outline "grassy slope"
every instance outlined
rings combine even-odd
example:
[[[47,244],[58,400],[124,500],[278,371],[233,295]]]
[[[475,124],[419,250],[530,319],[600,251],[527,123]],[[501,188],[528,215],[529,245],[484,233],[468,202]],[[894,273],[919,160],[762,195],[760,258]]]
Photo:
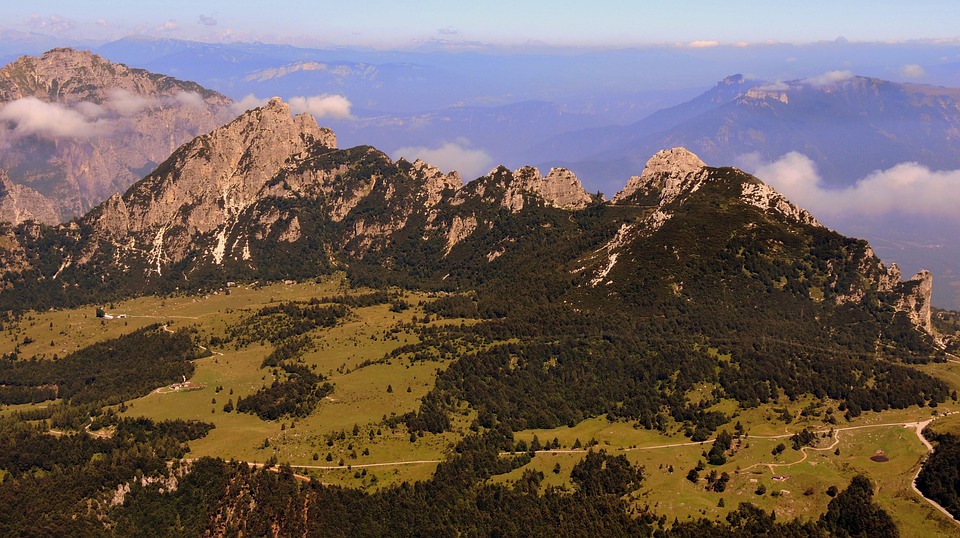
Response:
[[[423,315],[419,307],[395,314],[385,305],[354,309],[356,316],[334,328],[313,331],[316,348],[303,357],[337,387],[310,417],[295,421],[263,421],[253,415],[221,412],[224,402],[250,394],[272,379],[269,371],[258,368],[270,347],[255,345],[242,349],[213,349],[217,354],[197,361],[194,382],[207,385],[203,390],[150,395],[133,401],[127,415],[157,418],[195,418],[213,423],[218,427],[207,437],[192,444],[192,453],[261,462],[275,455],[280,462],[313,467],[335,467],[342,458],[352,469],[301,469],[325,482],[368,488],[430,477],[436,463],[360,467],[373,464],[442,459],[460,434],[426,435],[412,443],[404,427],[391,430],[381,424],[383,417],[415,410],[446,363],[411,363],[398,359],[357,369],[364,360],[377,360],[398,346],[416,341],[416,336],[404,328],[391,337],[390,330]],[[812,401],[783,402],[739,412],[737,418],[749,433],[734,456],[716,471],[730,473],[732,478],[724,494],[705,491],[703,478],[696,486],[684,478],[710,444],[690,444],[676,425],[666,435],[599,418],[585,420],[572,428],[519,432],[516,437],[530,442],[535,434],[545,443],[557,438],[564,449],[596,439],[600,448],[624,454],[647,470],[643,487],[633,494],[637,505],[682,519],[701,516],[721,518],[743,500],[752,502],[785,518],[817,516],[830,500],[824,491],[831,485],[844,486],[855,473],[864,472],[877,484],[877,501],[889,511],[906,535],[950,536],[956,532],[953,525],[918,499],[908,486],[925,451],[912,429],[881,424],[923,421],[932,417],[929,407],[864,414],[847,423],[838,412],[839,427],[878,426],[838,432],[839,457],[832,450],[809,451],[808,458],[790,448],[788,439],[772,438],[805,428],[827,429],[821,418],[800,416],[800,410]],[[172,327],[197,326],[202,339],[224,334],[225,327],[268,303],[339,294],[341,280],[333,278],[320,283],[233,288],[230,295],[216,294],[204,297],[140,298],[115,304],[107,311],[127,314],[129,318],[102,321],[94,317],[94,306],[79,309],[34,313],[0,333],[0,353],[12,352],[19,343],[21,356],[60,354],[155,323],[168,323]],[[540,453],[528,467],[544,472],[544,486],[570,487],[569,471],[583,456],[582,452]],[[923,369],[960,389],[960,363],[923,365]],[[940,428],[960,431],[960,414],[938,420]],[[473,417],[467,408],[453,420],[460,433]],[[789,425],[780,420],[778,408],[786,407],[797,418]],[[881,464],[868,459],[881,449],[890,460]],[[429,298],[408,292],[405,300],[414,305]],[[770,451],[782,441],[789,447],[776,458]],[[517,478],[523,469],[494,479],[508,482]],[[960,409],[955,402],[936,408],[939,413]],[[734,401],[717,404],[727,412],[737,411]],[[768,490],[764,496],[754,494],[761,482]],[[773,481],[773,474],[790,476],[784,482]],[[824,439],[820,445],[829,447],[834,439]],[[561,473],[553,473],[554,464],[560,463]],[[776,497],[771,492],[790,491]],[[716,506],[722,497],[726,506]]]

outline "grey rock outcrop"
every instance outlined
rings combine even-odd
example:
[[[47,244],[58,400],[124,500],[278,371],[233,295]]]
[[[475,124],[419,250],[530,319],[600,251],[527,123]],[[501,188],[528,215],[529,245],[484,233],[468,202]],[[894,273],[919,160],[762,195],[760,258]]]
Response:
[[[0,170],[0,221],[14,223],[14,224],[30,220],[45,223],[58,222],[58,216],[55,204],[49,199],[34,190],[24,186],[13,183],[9,178],[6,171]]]

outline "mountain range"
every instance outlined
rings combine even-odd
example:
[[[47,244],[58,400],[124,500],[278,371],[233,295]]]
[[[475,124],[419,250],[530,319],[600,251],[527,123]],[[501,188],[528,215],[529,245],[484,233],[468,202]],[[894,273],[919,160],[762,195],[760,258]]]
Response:
[[[816,309],[880,298],[908,316],[914,325],[930,330],[930,274],[924,273],[901,289],[898,271],[885,268],[864,243],[842,238],[762,183],[735,168],[710,168],[683,148],[657,153],[610,203],[587,193],[574,173],[557,167],[545,175],[531,166],[511,171],[501,166],[465,185],[457,173],[445,174],[424,162],[393,161],[371,146],[337,149],[335,135],[306,113],[292,117],[288,104],[276,99],[187,144],[121,196],[115,194],[79,220],[52,228],[30,223],[6,227],[2,261],[6,289],[0,300],[12,307],[72,304],[108,295],[222,287],[229,280],[304,278],[344,268],[361,279],[454,289],[475,287],[492,273],[508,275],[536,259],[553,259],[560,296],[609,295],[631,297],[649,305],[706,301],[700,294],[755,289],[763,303],[785,294]],[[742,265],[749,285],[729,281],[707,269],[716,263]],[[754,257],[730,256],[733,242],[749,244]],[[553,248],[547,238],[569,242],[563,249]],[[769,223],[777,232],[756,230],[757,222]],[[714,241],[688,243],[698,232]]]
[[[570,491],[540,487],[544,473],[529,466],[508,488],[492,480],[548,457],[535,433],[528,447],[520,432],[577,428],[585,422],[630,430],[684,456],[689,486],[714,506],[728,481],[765,502],[781,502],[750,482],[768,473],[738,466],[783,453],[787,436],[752,436],[739,421],[777,433],[801,413],[809,413],[790,439],[802,453],[822,438],[816,473],[862,463],[855,443],[827,445],[826,429],[869,412],[935,413],[957,394],[939,371],[959,345],[934,327],[932,274],[923,270],[905,280],[898,266],[883,264],[866,241],[841,235],[757,177],[733,166],[710,166],[688,147],[651,151],[610,200],[588,191],[575,172],[565,167],[498,166],[471,180],[418,159],[395,158],[371,145],[344,147],[334,131],[277,96],[175,147],[139,179],[68,222],[50,225],[26,215],[20,205],[45,194],[0,175],[3,209],[19,218],[0,224],[0,305],[7,352],[0,360],[0,398],[21,406],[0,422],[3,479],[0,527],[15,535],[33,529],[138,535],[148,528],[194,533],[305,534],[492,534],[520,520],[533,527],[615,535],[664,534],[669,511],[633,495],[641,485],[674,474],[673,463],[639,469],[612,448],[583,451],[580,438],[561,451],[573,454]],[[668,531],[685,536],[699,528],[815,536],[868,523],[896,535],[895,521],[873,502],[870,480],[854,478],[848,492],[803,493],[827,509],[818,523],[799,518],[784,524],[747,502],[722,522],[676,520]],[[217,457],[270,455],[264,468],[274,467],[277,453],[331,463],[312,467],[372,489],[299,483],[290,466],[263,473],[244,461],[187,457],[187,444],[218,433]],[[649,122],[683,125],[730,105],[776,109],[784,98],[755,92],[744,78],[732,78],[685,110],[665,111]],[[119,113],[117,97],[102,86],[65,83],[39,85],[52,95],[69,86],[72,110],[93,122]],[[165,99],[208,103],[197,115],[229,110],[228,99],[141,72],[157,88],[171,86]],[[426,477],[379,487],[367,469],[425,463],[437,465]],[[157,310],[108,320],[104,307],[111,302],[159,295]],[[60,336],[95,342],[63,357],[24,356],[39,345],[24,330],[40,331],[44,353],[67,348]],[[322,423],[317,414],[349,396],[351,415]],[[54,51],[107,72],[124,70],[86,53]],[[198,309],[183,317],[165,309],[166,300],[192,301]],[[443,451],[446,462],[414,460],[407,448]],[[352,466],[371,450],[395,461]],[[275,282],[284,300],[256,296],[261,286]],[[244,297],[222,311],[201,300]],[[402,378],[410,381],[402,406],[391,399]],[[152,407],[177,420],[155,421],[142,414]],[[389,402],[382,416],[362,414],[377,401]],[[307,298],[324,281],[336,295]]]
[[[874,172],[905,162],[915,162],[937,170],[960,168],[960,141],[957,136],[960,119],[960,90],[919,84],[903,84],[846,73],[819,78],[772,83],[735,76],[726,78],[709,91],[692,100],[658,112],[632,125],[592,129],[559,135],[544,144],[533,161],[565,165],[608,185],[640,165],[644,155],[668,146],[682,145],[691,148],[710,162],[739,162],[749,153],[771,162],[791,152],[800,152],[814,161],[827,187],[846,187]]]

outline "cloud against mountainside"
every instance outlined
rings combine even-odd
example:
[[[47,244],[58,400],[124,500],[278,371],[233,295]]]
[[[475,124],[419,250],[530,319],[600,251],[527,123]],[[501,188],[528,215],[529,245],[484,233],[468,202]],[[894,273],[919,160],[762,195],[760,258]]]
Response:
[[[316,96],[305,97],[301,96],[292,97],[287,100],[293,114],[297,114],[306,112],[318,118],[352,119],[351,109],[352,104],[346,97],[339,95],[324,94]],[[257,97],[252,93],[234,103],[232,107],[235,113],[239,114],[251,109],[265,105],[270,99]]]
[[[108,97],[105,105],[113,111],[122,116],[131,116],[146,108],[159,105],[159,101],[153,98],[149,98],[135,94],[120,88],[114,88],[108,92]]]
[[[764,162],[756,153],[740,156],[737,165],[775,188],[793,202],[819,216],[830,217],[878,216],[887,214],[935,217],[960,221],[960,170],[935,171],[914,162],[901,163],[885,170],[877,171],[858,181],[852,186],[841,189],[829,189],[824,187],[814,162],[801,152],[791,152],[772,162]]]
[[[402,157],[410,161],[420,159],[441,169],[446,172],[454,170],[458,171],[464,179],[468,181],[481,176],[491,169],[493,161],[491,156],[483,150],[471,148],[466,140],[459,140],[455,142],[447,142],[436,148],[420,147],[402,147],[391,153],[394,160]]]
[[[8,124],[1,127],[16,135],[36,135],[51,138],[87,138],[109,134],[117,127],[116,121],[118,117],[131,117],[150,107],[183,107],[202,108],[207,106],[201,95],[195,92],[182,92],[162,98],[147,98],[116,87],[107,93],[107,97],[102,104],[84,101],[70,105],[44,102],[34,97],[27,97],[13,101],[0,108],[0,121]]]
[[[856,76],[850,71],[844,70],[842,71],[831,71],[815,76],[804,79],[801,82],[806,85],[818,88],[827,86],[848,80]]]
[[[55,103],[47,103],[33,97],[28,97],[8,103],[0,111],[0,121],[13,123],[13,133],[23,135],[37,135],[55,138],[86,138],[106,134],[110,129],[110,123],[99,117],[99,113],[93,108],[87,108],[89,116],[77,110]]]

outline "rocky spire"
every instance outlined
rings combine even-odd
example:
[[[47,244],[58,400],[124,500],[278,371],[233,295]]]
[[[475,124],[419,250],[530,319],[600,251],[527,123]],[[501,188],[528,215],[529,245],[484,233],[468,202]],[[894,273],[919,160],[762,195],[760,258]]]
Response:
[[[662,150],[658,152],[648,160],[641,175],[631,177],[624,188],[611,200],[615,204],[625,202],[635,195],[648,196],[660,192],[661,199],[676,191],[693,176],[699,173],[706,165],[700,158],[685,148],[678,147],[667,150]]]

